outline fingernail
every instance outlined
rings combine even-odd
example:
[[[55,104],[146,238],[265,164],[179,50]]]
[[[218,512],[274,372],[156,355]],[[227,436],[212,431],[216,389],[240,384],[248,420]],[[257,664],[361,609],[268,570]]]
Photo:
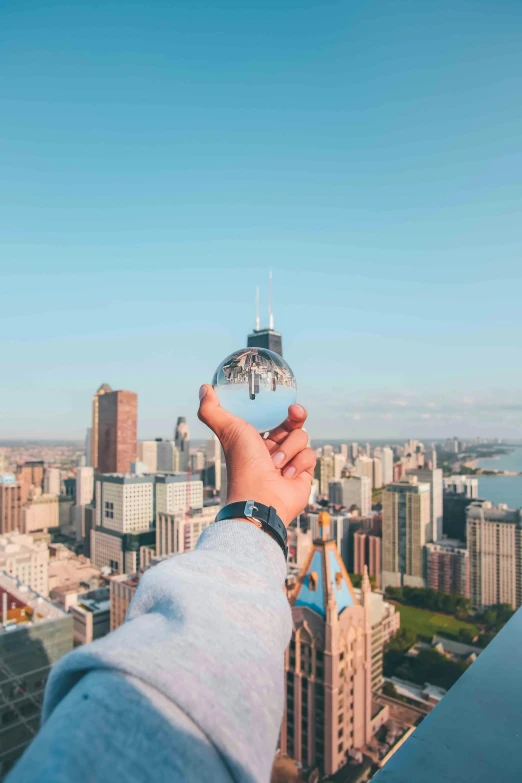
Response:
[[[291,466],[284,472],[284,476],[288,478],[292,478],[295,474],[296,472],[296,468],[292,466]]]
[[[304,414],[305,412],[305,410],[303,406],[299,404],[296,404],[296,406],[300,411],[300,412]]]
[[[275,466],[277,467],[281,465],[284,461],[285,459],[285,455],[282,451],[278,451],[277,453],[273,455],[272,459]]]
[[[207,393],[207,390],[206,385],[202,385],[200,388],[199,393],[199,397],[200,401],[202,400]]]

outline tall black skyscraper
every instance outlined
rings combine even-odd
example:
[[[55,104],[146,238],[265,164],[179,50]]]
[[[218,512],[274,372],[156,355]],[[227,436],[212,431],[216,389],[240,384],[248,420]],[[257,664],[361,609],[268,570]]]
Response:
[[[272,273],[270,273],[269,304],[269,328],[260,329],[259,304],[259,287],[256,291],[256,323],[254,331],[248,335],[247,342],[247,347],[256,347],[268,349],[276,353],[281,356],[283,355],[282,344],[282,335],[274,330],[274,322],[272,304]]]

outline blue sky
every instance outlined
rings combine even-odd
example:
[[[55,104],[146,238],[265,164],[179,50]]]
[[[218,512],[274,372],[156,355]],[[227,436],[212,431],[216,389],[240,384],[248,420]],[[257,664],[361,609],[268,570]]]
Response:
[[[91,395],[102,382],[139,392],[140,437],[168,435],[178,414],[186,414],[196,437],[205,434],[195,417],[197,389],[227,353],[242,346],[253,323],[254,288],[259,281],[265,306],[268,269],[273,268],[276,327],[283,331],[285,355],[297,375],[300,399],[310,408],[310,433],[316,437],[440,437],[453,434],[522,437],[521,296],[522,117],[520,36],[522,4],[516,0],[389,0],[334,2],[327,0],[131,2],[127,0],[81,3],[11,0],[0,7],[0,66],[4,77],[0,89],[0,437],[80,437],[89,423]]]

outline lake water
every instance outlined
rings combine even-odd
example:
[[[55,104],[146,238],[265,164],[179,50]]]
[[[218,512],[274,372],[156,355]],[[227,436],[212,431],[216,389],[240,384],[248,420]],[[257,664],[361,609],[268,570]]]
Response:
[[[511,508],[522,508],[522,476],[479,476],[479,498],[489,500],[495,504],[505,503]],[[484,469],[493,470],[522,471],[522,447],[518,446],[512,448],[509,454],[501,455],[497,458],[486,458],[477,460],[477,465]]]
[[[522,472],[522,446],[511,447],[509,454],[501,455],[497,457],[480,459],[477,460],[477,464],[480,468],[490,470],[501,470]]]

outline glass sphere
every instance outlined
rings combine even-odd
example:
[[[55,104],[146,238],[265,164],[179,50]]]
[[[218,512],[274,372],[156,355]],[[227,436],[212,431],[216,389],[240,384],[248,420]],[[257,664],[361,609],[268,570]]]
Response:
[[[265,432],[279,425],[287,418],[289,405],[295,403],[297,395],[296,381],[293,372],[281,356],[267,349],[261,348],[246,348],[234,352],[221,362],[214,374],[212,383],[223,408],[253,425],[259,432]]]

